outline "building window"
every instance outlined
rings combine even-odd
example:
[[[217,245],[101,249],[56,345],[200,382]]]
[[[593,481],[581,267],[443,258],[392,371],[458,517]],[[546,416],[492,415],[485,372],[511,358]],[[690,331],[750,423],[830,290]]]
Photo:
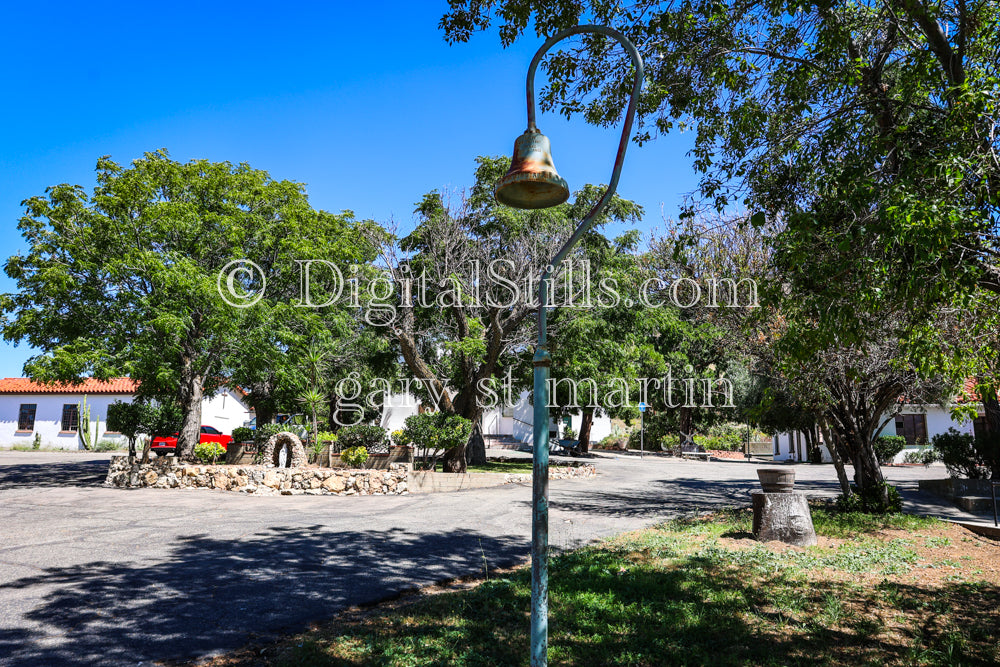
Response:
[[[34,427],[37,404],[21,404],[19,413],[18,426],[18,431],[33,431]]]
[[[77,431],[79,424],[78,404],[64,404],[63,409],[61,431]]]
[[[896,434],[904,437],[908,446],[923,444],[927,443],[926,414],[902,414],[896,416],[895,421]]]

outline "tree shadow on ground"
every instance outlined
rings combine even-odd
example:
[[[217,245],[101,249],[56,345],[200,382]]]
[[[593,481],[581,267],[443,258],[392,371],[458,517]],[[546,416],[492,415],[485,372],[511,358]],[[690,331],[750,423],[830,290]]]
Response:
[[[991,585],[948,584],[938,587],[884,582],[865,590],[848,581],[804,581],[781,573],[766,575],[746,571],[717,557],[688,556],[668,568],[648,567],[610,549],[565,553],[552,562],[550,586],[550,664],[581,665],[717,665],[992,664],[996,638],[1000,590]],[[506,578],[488,582],[471,591],[434,596],[383,616],[340,620],[317,637],[295,639],[269,651],[268,657],[285,656],[278,664],[340,665],[425,664],[528,664],[528,626],[525,615],[530,599],[530,578],[525,570]],[[654,554],[643,554],[652,559],[676,556],[668,546]],[[246,655],[234,665],[257,664],[258,656]],[[352,659],[337,651],[333,646],[345,647]]]
[[[107,475],[109,461],[101,459],[61,463],[29,463],[4,465],[0,466],[0,490],[6,490],[23,488],[80,487],[96,487],[102,485]]]
[[[516,564],[527,555],[527,541],[520,537],[494,538],[463,530],[424,534],[404,530],[332,532],[320,525],[291,528],[272,528],[239,540],[217,539],[209,535],[193,535],[180,539],[167,562],[137,563],[94,562],[66,568],[49,568],[37,576],[22,578],[0,586],[0,598],[13,589],[50,589],[24,617],[31,627],[0,629],[0,654],[3,665],[133,665],[142,661],[185,658],[242,646],[247,642],[303,629],[307,623],[329,617],[347,606],[372,602],[408,589],[457,576]]]
[[[756,480],[721,480],[674,479],[656,481],[635,489],[623,487],[615,491],[593,491],[580,486],[560,489],[549,504],[553,507],[603,515],[642,517],[665,513],[675,516],[679,514],[705,512],[728,507],[750,505],[750,492],[761,490]],[[811,495],[833,496],[841,489],[836,481],[809,481],[796,485],[796,490]]]

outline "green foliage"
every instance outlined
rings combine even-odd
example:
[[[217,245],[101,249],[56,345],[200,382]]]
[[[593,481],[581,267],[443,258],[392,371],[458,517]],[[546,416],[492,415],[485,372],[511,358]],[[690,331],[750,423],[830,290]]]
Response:
[[[78,412],[78,433],[81,444],[85,450],[92,450],[94,437],[90,429],[90,418],[91,412],[85,394],[80,403],[77,404]]]
[[[360,467],[368,460],[369,456],[368,448],[359,445],[345,448],[340,455],[342,461],[352,466]]]
[[[369,451],[383,449],[388,441],[386,430],[376,425],[358,424],[342,428],[337,435],[337,442],[345,449],[361,447]]]
[[[836,506],[839,511],[847,513],[854,513],[858,512],[874,514],[889,514],[902,512],[902,500],[898,490],[895,486],[884,482],[880,485],[858,490],[856,486],[852,485],[852,494],[846,497],[842,495],[838,496]]]
[[[259,424],[254,432],[254,444],[259,449],[263,447],[271,437],[277,433],[284,432],[294,432],[293,428],[287,425],[270,423],[271,424]]]
[[[338,437],[336,433],[331,432],[327,431],[322,431],[317,434],[317,440],[320,442],[330,442],[335,443],[338,441]]]
[[[935,435],[932,440],[932,446],[953,477],[965,477],[971,479],[988,479],[991,475],[991,470],[1000,460],[1000,452],[997,447],[998,438],[983,437],[977,438],[970,434],[963,434],[952,428],[945,433]]]
[[[890,436],[884,435],[876,438],[873,443],[873,447],[878,461],[881,465],[887,465],[891,463],[896,455],[906,447],[906,441],[905,437],[896,435]]]
[[[204,463],[213,463],[219,458],[225,455],[225,448],[219,442],[199,442],[195,447],[194,453],[197,458]]]
[[[903,462],[911,464],[921,464],[928,466],[935,462],[940,460],[940,453],[932,446],[927,446],[917,450],[907,451],[904,455]]]
[[[95,444],[94,449],[95,452],[103,452],[116,451],[120,449],[120,443],[109,439],[102,439]]]
[[[343,265],[367,260],[372,253],[363,247],[350,214],[334,215],[312,209],[301,184],[277,180],[245,164],[199,160],[183,163],[170,159],[166,151],[148,153],[125,168],[104,156],[97,161],[97,184],[89,195],[83,187],[63,184],[24,200],[26,211],[18,225],[28,249],[8,259],[3,269],[17,284],[17,293],[0,295],[3,335],[9,341],[25,341],[42,352],[26,363],[26,373],[36,379],[73,381],[89,376],[127,375],[139,382],[140,395],[183,405],[187,425],[200,425],[201,400],[195,399],[197,382],[209,393],[236,374],[246,386],[271,380],[269,350],[286,347],[297,331],[319,326],[320,313],[293,305],[300,278],[295,258],[318,257]],[[233,271],[232,262],[252,260],[267,278],[267,296],[251,307],[242,308],[261,287],[260,278],[251,271]],[[180,430],[179,456],[190,456],[196,440],[195,430]],[[220,296],[220,285],[229,292],[228,303]],[[219,274],[228,265],[228,281]]]
[[[36,450],[40,449],[41,445],[41,438],[40,433],[36,432],[33,440],[32,449]]]
[[[413,415],[406,419],[403,431],[403,438],[417,448],[424,450],[425,459],[429,452],[434,459],[442,453],[465,445],[472,431],[472,422],[466,418],[441,412],[426,412],[421,414]]]
[[[566,427],[563,432],[563,438],[569,440],[574,440],[577,438],[577,434],[575,430],[571,427]]]
[[[253,441],[254,437],[254,430],[243,426],[234,428],[231,435],[232,435],[234,442],[238,443],[249,442]]]

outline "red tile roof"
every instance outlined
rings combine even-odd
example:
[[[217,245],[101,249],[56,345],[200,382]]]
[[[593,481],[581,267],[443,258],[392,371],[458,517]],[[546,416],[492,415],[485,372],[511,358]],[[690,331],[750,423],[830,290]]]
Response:
[[[71,385],[63,383],[55,384],[43,384],[27,378],[6,378],[0,379],[0,394],[133,394],[139,384],[126,376],[103,381],[92,378],[85,379],[81,384]]]

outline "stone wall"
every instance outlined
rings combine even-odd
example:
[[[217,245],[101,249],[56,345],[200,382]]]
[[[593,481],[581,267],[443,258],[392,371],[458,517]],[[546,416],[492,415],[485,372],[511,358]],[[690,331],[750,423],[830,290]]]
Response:
[[[370,470],[315,468],[278,468],[257,466],[197,465],[181,463],[172,457],[159,458],[147,464],[129,464],[127,456],[114,456],[111,461],[105,485],[126,488],[209,488],[259,495],[408,495],[408,465],[393,463],[389,470]]]

